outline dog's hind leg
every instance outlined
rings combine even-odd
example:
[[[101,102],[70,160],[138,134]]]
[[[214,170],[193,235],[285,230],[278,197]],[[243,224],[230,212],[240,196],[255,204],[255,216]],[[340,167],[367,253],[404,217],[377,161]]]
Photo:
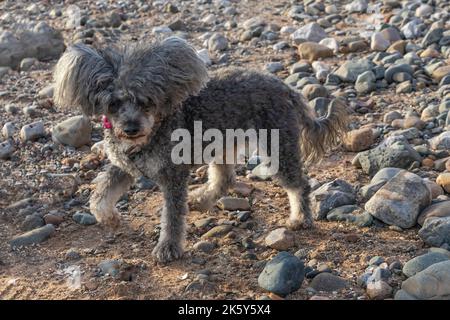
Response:
[[[167,176],[163,179],[159,179],[159,184],[164,196],[164,206],[161,212],[161,230],[159,239],[157,244],[153,251],[153,254],[159,262],[165,263],[182,257],[184,250],[184,246],[186,230],[186,214],[188,213],[187,198],[187,179],[188,173],[178,172],[171,177]]]
[[[235,184],[235,173],[233,164],[222,164],[210,163],[208,169],[208,182],[203,186],[193,191],[189,195],[189,205],[191,209],[201,211],[206,211],[212,208],[216,201],[222,196],[226,194],[229,189]]]
[[[116,166],[110,166],[107,171],[99,174],[95,180],[96,182],[96,187],[90,198],[90,211],[96,217],[97,221],[110,227],[117,228],[120,223],[120,215],[115,207],[116,204],[119,199],[129,188],[133,182],[133,178],[128,174]]]
[[[288,196],[290,207],[290,216],[287,222],[287,226],[291,229],[296,230],[302,228],[308,228],[312,226],[313,222],[310,209],[309,197],[310,189],[309,183],[307,177],[303,174],[298,142],[287,138],[280,144],[279,165],[279,170],[276,175],[280,184],[286,191]]]

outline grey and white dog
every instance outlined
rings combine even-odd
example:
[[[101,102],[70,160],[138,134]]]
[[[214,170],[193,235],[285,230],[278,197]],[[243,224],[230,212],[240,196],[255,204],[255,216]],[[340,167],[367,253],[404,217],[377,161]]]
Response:
[[[153,252],[158,261],[165,262],[180,258],[183,254],[185,235],[185,221],[188,210],[188,181],[191,165],[185,164],[174,164],[171,158],[171,152],[176,142],[171,141],[171,134],[175,129],[184,128],[192,132],[194,121],[202,121],[203,130],[214,128],[224,132],[227,128],[256,129],[279,129],[279,169],[275,177],[288,193],[291,211],[287,226],[293,229],[313,226],[309,206],[309,183],[302,170],[303,162],[317,157],[342,137],[346,126],[346,106],[337,99],[333,100],[325,117],[316,119],[310,112],[299,93],[274,76],[236,68],[224,68],[209,76],[206,67],[193,48],[185,41],[174,36],[163,41],[151,44],[134,44],[119,48],[95,49],[79,44],[69,47],[58,62],[54,73],[55,87],[54,98],[57,105],[64,107],[80,107],[85,115],[106,115],[111,124],[111,129],[105,129],[106,153],[112,164],[107,171],[98,175],[96,188],[90,198],[90,209],[100,223],[116,228],[119,223],[119,214],[115,207],[116,202],[133,183],[136,178],[144,175],[158,184],[164,196],[164,206],[161,212],[161,232],[159,241]],[[234,165],[211,162],[208,171],[208,182],[189,196],[189,204],[196,209],[207,210],[234,184]]]

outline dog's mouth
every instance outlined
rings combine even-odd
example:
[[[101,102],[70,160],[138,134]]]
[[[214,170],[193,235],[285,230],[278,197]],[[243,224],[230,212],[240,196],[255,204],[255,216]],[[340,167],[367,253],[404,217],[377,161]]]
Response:
[[[145,137],[147,136],[145,134],[141,134],[139,135],[130,136],[126,135],[122,136],[123,139],[131,141],[135,141]]]

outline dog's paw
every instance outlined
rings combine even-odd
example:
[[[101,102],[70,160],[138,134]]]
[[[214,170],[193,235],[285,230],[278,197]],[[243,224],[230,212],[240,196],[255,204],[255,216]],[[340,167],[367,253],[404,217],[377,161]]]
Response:
[[[189,195],[188,202],[188,206],[190,210],[195,211],[206,212],[212,208],[214,204],[214,203],[213,199],[212,199],[206,195],[200,195],[200,196],[196,193],[192,195]]]
[[[104,226],[113,230],[116,230],[120,225],[120,215],[116,208],[112,208],[105,206],[100,205],[93,202],[90,206],[90,210],[91,212],[95,217],[98,222]]]
[[[172,241],[160,241],[156,246],[153,251],[152,254],[154,255],[158,262],[165,263],[167,263],[174,260],[180,259],[183,255],[184,251],[182,247],[179,243]]]
[[[288,219],[286,223],[287,227],[291,230],[309,229],[313,227],[314,225],[313,221],[309,218],[310,219]]]

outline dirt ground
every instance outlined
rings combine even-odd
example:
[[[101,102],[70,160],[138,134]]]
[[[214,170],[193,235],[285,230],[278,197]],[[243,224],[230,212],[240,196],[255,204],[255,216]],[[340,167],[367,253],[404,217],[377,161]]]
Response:
[[[258,286],[257,279],[266,261],[278,252],[264,246],[264,238],[272,230],[284,225],[289,211],[287,196],[279,186],[272,182],[253,181],[240,174],[237,179],[255,187],[249,197],[252,203],[251,218],[245,223],[236,223],[231,233],[224,237],[216,239],[217,247],[209,254],[194,251],[192,247],[206,230],[193,224],[203,218],[213,219],[207,229],[224,220],[230,220],[228,214],[218,209],[207,214],[192,211],[188,217],[188,235],[185,256],[180,260],[164,265],[157,264],[150,254],[157,241],[159,220],[158,211],[162,203],[161,193],[157,190],[131,190],[119,204],[122,215],[122,227],[113,235],[99,225],[87,226],[79,225],[70,218],[75,211],[88,210],[87,201],[91,186],[90,182],[108,161],[103,159],[98,167],[78,170],[80,181],[76,192],[68,197],[69,182],[54,184],[45,178],[47,173],[72,172],[63,163],[78,163],[90,154],[89,147],[73,150],[57,147],[51,152],[42,152],[52,138],[48,137],[35,142],[22,144],[11,161],[0,161],[0,299],[257,299],[268,293]],[[307,250],[307,261],[313,259],[326,263],[338,274],[349,281],[350,287],[340,292],[320,295],[336,299],[365,299],[365,290],[357,285],[357,277],[364,273],[369,258],[378,255],[389,261],[399,260],[404,262],[417,255],[424,247],[416,228],[397,232],[380,223],[363,229],[347,223],[318,221],[313,229],[296,232],[296,245],[288,251],[293,253],[300,249]],[[63,211],[65,217],[53,236],[42,244],[12,251],[8,242],[14,236],[22,233],[20,208],[12,210],[5,209],[10,205],[29,196],[35,198],[31,208],[40,212]],[[27,72],[17,72],[0,82],[0,105],[14,102],[22,107],[36,101],[36,93],[51,82],[51,71],[56,61],[39,62],[37,67]],[[295,49],[275,53],[270,46],[241,44],[236,31],[223,31],[231,43],[229,64],[261,69],[268,61],[283,61],[287,65],[298,60]],[[350,164],[354,154],[338,149],[329,152],[321,163],[308,168],[309,176],[323,183],[340,177],[358,188],[368,182],[369,178]],[[232,1],[239,10],[238,21],[242,22],[258,13],[261,17],[280,26],[300,24],[280,12],[289,8],[289,1]],[[141,13],[139,18],[130,18],[126,21],[128,28],[117,36],[122,41],[150,37],[149,29],[173,20],[176,16],[156,10]],[[389,89],[374,96],[354,99],[353,104],[372,98],[375,102],[371,108],[375,124],[387,111],[404,109],[416,103],[423,93],[414,93],[398,97]],[[58,110],[52,106],[42,110],[40,117],[48,127],[72,115],[79,114],[76,110]],[[187,12],[177,14],[189,22],[189,40],[201,49],[203,43],[198,37],[209,29],[196,19],[186,19]],[[119,277],[101,276],[97,264],[108,259],[121,259],[122,263]],[[63,29],[63,17],[50,19],[44,13],[41,19],[63,32],[67,44],[74,30]],[[18,1],[14,6],[10,2],[0,4],[0,8],[26,17],[24,9],[31,3]],[[93,1],[80,1],[77,6],[90,8],[90,16],[103,17],[109,10],[96,8]],[[16,116],[1,114],[0,123],[13,120],[18,127],[31,121],[23,115]],[[310,295],[307,289],[310,279],[305,279],[301,289],[285,299],[308,299]],[[70,271],[75,268],[81,272],[81,286],[70,285]],[[43,12],[49,12],[54,3],[49,1],[37,1]],[[353,114],[354,120],[363,124],[370,122],[365,115]],[[92,119],[95,123],[94,136],[102,138],[98,119]],[[66,256],[72,248],[81,256],[75,261]],[[255,248],[248,250],[242,244],[250,238],[255,244]],[[354,28],[365,20],[362,15],[354,26],[342,25],[338,28]],[[99,38],[95,41],[108,43],[116,41],[114,37]],[[393,277],[389,283],[397,289],[401,279]],[[283,79],[288,75],[288,68],[276,74]],[[193,5],[187,6],[191,13],[197,12]],[[207,281],[198,274],[209,274]],[[432,100],[435,96],[431,95],[425,99]],[[336,58],[336,65],[343,61]]]

